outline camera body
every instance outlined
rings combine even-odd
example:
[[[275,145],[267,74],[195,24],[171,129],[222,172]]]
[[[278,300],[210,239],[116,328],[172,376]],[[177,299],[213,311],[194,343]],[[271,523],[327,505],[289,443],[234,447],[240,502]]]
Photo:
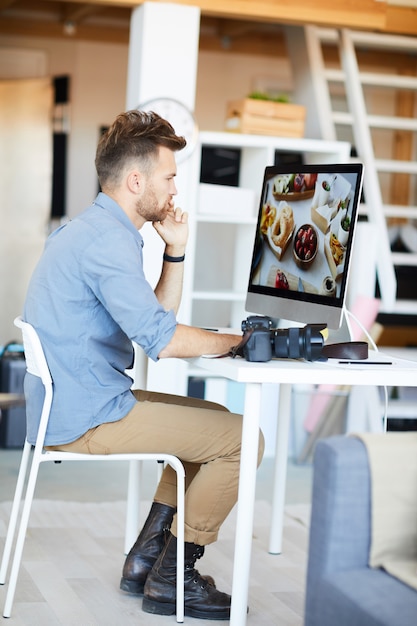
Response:
[[[247,340],[243,347],[243,355],[246,360],[254,362],[266,362],[274,358],[290,358],[295,359],[302,358],[309,361],[315,361],[321,358],[324,340],[321,332],[326,326],[322,324],[309,324],[302,328],[274,329],[271,318],[260,316],[250,316],[242,322],[242,329],[244,336],[249,335]]]

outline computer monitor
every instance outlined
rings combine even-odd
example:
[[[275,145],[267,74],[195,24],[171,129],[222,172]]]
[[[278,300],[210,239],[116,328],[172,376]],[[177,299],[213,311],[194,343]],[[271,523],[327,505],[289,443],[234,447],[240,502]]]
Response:
[[[245,308],[247,312],[265,315],[278,320],[286,320],[303,323],[322,323],[332,330],[340,327],[342,319],[363,175],[363,166],[358,163],[347,164],[301,165],[298,174],[292,164],[267,167],[264,175]]]

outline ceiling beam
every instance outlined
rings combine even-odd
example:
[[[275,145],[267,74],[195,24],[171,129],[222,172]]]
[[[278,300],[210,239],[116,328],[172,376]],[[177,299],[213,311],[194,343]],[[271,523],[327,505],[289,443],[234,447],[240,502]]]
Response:
[[[301,24],[311,23],[321,26],[341,27],[417,35],[417,7],[393,5],[377,0],[314,0],[252,0],[174,0],[178,4],[200,7],[202,15],[206,16],[266,22]],[[94,3],[109,6],[120,6],[133,8],[143,3],[144,0],[90,0]],[[161,2],[166,0],[147,0],[151,2]],[[77,0],[82,3],[86,0]]]
[[[96,15],[101,13],[103,9],[100,5],[96,4],[88,3],[90,4],[65,5],[65,9],[63,13],[63,20],[66,21],[73,22],[74,24],[79,22],[85,18],[92,15]]]
[[[376,0],[326,0],[317,0],[313,3],[309,0],[175,0],[176,4],[199,7],[203,15],[245,19],[249,20],[300,23],[312,22],[316,23],[359,27],[362,22],[361,17],[367,15],[369,19],[368,27],[383,27],[387,6],[384,2]],[[91,4],[99,4],[109,6],[137,7],[146,1],[157,3],[165,2],[165,0],[91,0]],[[74,2],[85,3],[85,0],[73,0]],[[68,0],[60,0],[64,3]]]
[[[283,49],[279,25],[290,23],[297,25],[312,23],[319,26],[342,27],[417,36],[417,9],[388,4],[384,1],[372,0],[290,0],[174,0],[178,4],[199,6],[202,13],[202,27],[200,35],[201,48],[214,49],[227,49],[233,51],[272,55],[279,54]],[[52,37],[65,37],[122,43],[128,42],[129,32],[130,10],[142,4],[145,0],[74,0],[70,3],[65,0],[56,0],[49,5],[55,9],[55,18],[33,20],[19,8],[20,3],[13,0],[0,0],[0,33],[12,35]],[[101,12],[110,14],[117,11],[122,14],[113,26],[109,19],[103,23],[94,23],[94,15]],[[62,27],[64,21],[77,27],[65,33]],[[25,10],[31,5],[31,0],[25,0]],[[211,32],[204,30],[207,23],[211,24]],[[85,17],[93,17],[86,22]],[[156,2],[163,0],[146,0]],[[37,5],[33,2],[34,11]]]
[[[395,34],[412,35],[417,35],[417,8],[405,7],[388,6],[387,11],[386,22],[389,27],[388,32]]]
[[[8,8],[14,4],[15,0],[0,0],[0,11],[1,11]]]
[[[32,20],[28,19],[5,19],[0,16],[0,32],[3,34],[30,37],[35,37],[56,38],[60,39],[65,38],[76,40],[90,41],[121,44],[129,44],[129,28],[116,28],[112,26],[77,24],[75,29],[66,29],[64,22],[55,22],[47,21],[36,23]]]

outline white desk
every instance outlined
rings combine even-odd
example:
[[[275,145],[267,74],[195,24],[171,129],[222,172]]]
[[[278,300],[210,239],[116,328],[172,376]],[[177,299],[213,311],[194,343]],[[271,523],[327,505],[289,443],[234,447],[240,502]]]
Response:
[[[229,623],[233,626],[242,626],[246,624],[256,478],[256,470],[262,390],[262,384],[280,384],[278,415],[276,456],[270,542],[270,552],[275,553],[281,552],[290,416],[290,403],[291,383],[316,384],[398,386],[417,386],[417,363],[370,352],[368,361],[389,361],[393,364],[376,365],[372,364],[357,364],[341,365],[338,361],[318,362],[308,362],[285,359],[271,361],[267,363],[251,363],[239,358],[212,359],[203,357],[187,360],[193,365],[225,378],[239,382],[245,383],[245,397],[243,421],[241,460],[237,514],[232,593],[231,619]]]

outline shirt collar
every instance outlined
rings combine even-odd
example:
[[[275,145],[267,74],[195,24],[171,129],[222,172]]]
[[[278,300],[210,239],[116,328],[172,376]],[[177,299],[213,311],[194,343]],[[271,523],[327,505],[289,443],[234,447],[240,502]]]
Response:
[[[137,230],[132,222],[117,202],[116,202],[109,196],[103,192],[99,192],[93,204],[110,212],[115,219],[116,219],[132,232],[139,242],[142,248],[144,244],[142,236],[138,230]]]

